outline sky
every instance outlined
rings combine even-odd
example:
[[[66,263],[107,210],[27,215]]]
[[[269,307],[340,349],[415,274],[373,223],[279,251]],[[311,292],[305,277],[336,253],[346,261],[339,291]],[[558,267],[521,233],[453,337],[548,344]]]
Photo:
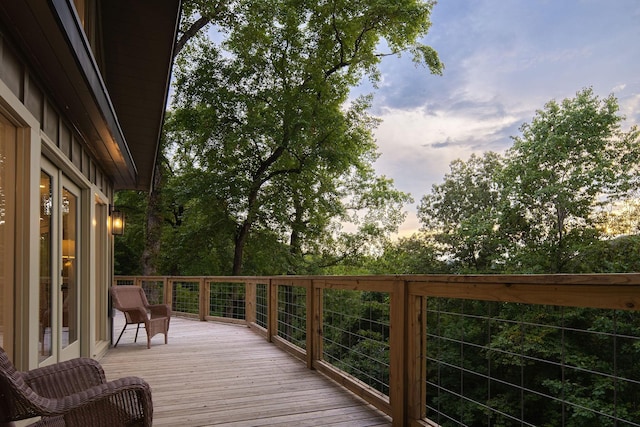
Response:
[[[382,80],[377,90],[365,82],[353,91],[353,95],[374,92],[374,100],[371,113],[383,120],[375,133],[380,155],[375,165],[377,173],[393,179],[397,189],[411,194],[416,203],[406,206],[407,218],[398,235],[410,235],[420,227],[415,211],[420,199],[431,191],[432,185],[441,183],[453,159],[467,160],[471,154],[492,151],[501,153],[512,145],[512,137],[520,134],[519,129],[522,124],[531,122],[537,110],[541,110],[548,101],[574,97],[578,91],[590,87],[602,98],[614,93],[618,100],[621,114],[627,117],[624,128],[640,123],[640,0],[440,0],[433,9],[431,30],[422,42],[435,48],[445,66],[442,76],[431,75],[428,69],[414,66],[410,57],[386,57],[380,66]]]

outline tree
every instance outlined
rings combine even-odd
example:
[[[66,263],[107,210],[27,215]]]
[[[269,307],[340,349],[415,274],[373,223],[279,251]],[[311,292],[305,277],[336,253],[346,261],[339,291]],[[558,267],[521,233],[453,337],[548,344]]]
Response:
[[[170,126],[172,142],[180,142],[180,161],[194,165],[211,178],[211,189],[226,203],[227,215],[236,222],[233,274],[240,274],[247,242],[256,224],[269,229],[278,223],[278,211],[266,208],[293,206],[292,237],[301,237],[300,226],[308,222],[301,210],[319,196],[337,201],[336,185],[320,186],[325,183],[366,171],[366,163],[375,156],[375,144],[371,136],[371,122],[362,107],[366,101],[356,102],[345,111],[350,87],[366,75],[375,80],[377,76],[376,66],[385,54],[375,51],[383,37],[393,54],[410,51],[417,62],[426,64],[435,74],[441,72],[442,66],[434,50],[416,42],[429,28],[429,15],[433,4],[407,0],[399,2],[356,2],[336,1],[318,4],[302,2],[238,1],[229,6],[234,15],[231,21],[218,23],[220,32],[227,36],[220,45],[205,39],[185,49],[178,59],[175,112]],[[292,239],[294,249],[300,247],[300,242]],[[301,179],[303,187],[291,184]]]
[[[445,274],[450,272],[447,264],[440,259],[442,253],[433,242],[433,239],[429,239],[422,234],[414,234],[407,237],[402,237],[395,241],[387,242],[381,255],[374,258],[368,264],[369,274]]]
[[[501,180],[505,187],[507,204],[504,209],[509,214],[512,239],[511,253],[514,261],[527,272],[565,273],[568,264],[582,248],[600,237],[594,222],[596,208],[610,201],[621,188],[628,188],[620,179],[628,179],[629,163],[623,159],[631,153],[628,138],[620,131],[620,124],[623,119],[618,113],[617,100],[612,96],[600,100],[591,89],[587,88],[577,93],[576,97],[559,102],[549,101],[543,110],[538,110],[532,122],[521,126],[522,135],[514,138],[514,144],[507,154],[508,162]]]
[[[207,29],[212,23],[227,23],[234,19],[233,8],[233,3],[225,0],[183,0],[181,12],[182,16],[174,53],[174,57],[178,55],[188,44],[191,40],[202,36],[203,30]]]
[[[117,192],[114,201],[114,205],[125,214],[126,224],[126,229],[124,234],[120,236],[115,236],[114,253],[114,268],[115,274],[124,275],[132,275],[143,274],[141,259],[142,253],[144,249],[144,226],[146,219],[146,202],[144,193],[137,191],[128,190]]]
[[[446,174],[442,184],[434,184],[431,193],[423,197],[418,208],[418,215],[424,231],[433,238],[442,251],[442,256],[456,264],[457,271],[489,272],[493,270],[495,261],[503,255],[498,234],[498,227],[500,220],[501,188],[496,178],[501,171],[503,160],[497,153],[487,152],[480,156],[474,154],[465,162],[459,159],[452,162],[450,173]]]
[[[171,223],[171,215],[167,216],[165,204],[171,204],[172,200],[165,203],[163,192],[166,185],[171,176],[171,171],[169,167],[169,161],[166,156],[167,144],[162,137],[158,158],[155,164],[153,178],[146,202],[146,211],[144,233],[144,246],[142,256],[140,260],[143,274],[148,275],[157,274],[161,268],[161,259],[163,255],[161,250],[163,229],[166,218]],[[174,52],[174,60],[191,40],[202,36],[203,31],[213,22],[228,22],[233,16],[232,9],[229,2],[222,0],[217,1],[205,0],[183,0],[182,4],[180,26]]]

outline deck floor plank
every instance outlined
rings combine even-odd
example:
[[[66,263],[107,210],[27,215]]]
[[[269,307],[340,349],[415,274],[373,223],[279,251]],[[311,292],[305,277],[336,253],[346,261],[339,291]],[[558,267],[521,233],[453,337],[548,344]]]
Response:
[[[356,427],[391,426],[391,421],[387,416],[337,384],[316,372],[307,369],[304,363],[269,343],[246,327],[212,322],[203,322],[175,317],[171,321],[168,345],[164,345],[164,336],[158,335],[152,339],[150,349],[146,349],[146,337],[143,327],[139,331],[138,342],[134,343],[135,328],[130,326],[125,332],[117,348],[111,348],[101,361],[108,379],[130,376],[141,376],[151,385],[154,405],[154,426],[224,426],[228,427],[283,426],[309,426]],[[114,321],[115,336],[119,334],[124,322],[119,312]]]

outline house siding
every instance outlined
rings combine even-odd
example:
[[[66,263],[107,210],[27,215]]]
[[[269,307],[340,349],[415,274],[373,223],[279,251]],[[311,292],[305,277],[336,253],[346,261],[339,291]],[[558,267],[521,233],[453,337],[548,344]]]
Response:
[[[69,160],[91,184],[98,186],[99,190],[106,194],[110,194],[112,186],[108,181],[104,172],[100,168],[88,149],[87,145],[78,132],[74,130],[60,113],[53,100],[46,95],[38,81],[37,75],[15,53],[10,43],[5,37],[0,38],[2,60],[0,78],[41,125],[41,129],[44,133],[58,148],[61,154]]]
[[[22,370],[31,369],[39,365],[38,355],[39,335],[38,298],[40,285],[38,247],[39,225],[37,219],[31,219],[39,209],[38,183],[34,178],[40,169],[40,159],[43,155],[56,164],[64,175],[72,178],[75,184],[81,188],[84,200],[80,213],[80,223],[82,230],[82,254],[80,286],[80,322],[83,326],[79,336],[80,356],[99,357],[109,348],[110,331],[106,330],[96,335],[96,324],[105,324],[96,320],[94,307],[99,299],[106,305],[108,297],[96,295],[96,273],[95,234],[90,227],[95,218],[94,204],[97,196],[106,204],[113,204],[114,185],[93,154],[91,144],[97,141],[86,141],[82,135],[83,131],[72,124],[72,120],[64,114],[65,109],[52,95],[57,92],[47,85],[47,75],[25,59],[0,23],[0,81],[14,97],[6,95],[0,99],[0,113],[8,114],[29,137],[20,139],[16,148],[30,154],[16,157],[16,185],[25,185],[16,195],[16,214],[26,218],[22,223],[26,226],[16,230],[16,243],[13,254],[17,268],[24,270],[14,272],[15,281],[13,293],[14,305],[21,308],[12,325],[13,333],[4,335],[11,340],[12,356],[17,367]],[[101,278],[109,283],[112,262],[108,260],[107,277]],[[23,177],[31,177],[22,182]],[[2,301],[4,308],[8,302]]]
[[[151,185],[165,107],[181,4],[180,0],[111,0],[103,2],[86,1],[95,7],[87,9],[91,32],[87,37],[71,0],[22,0],[0,2],[0,115],[7,135],[0,140],[0,147],[8,153],[2,161],[4,172],[0,194],[9,212],[0,224],[0,248],[7,252],[5,274],[0,269],[0,342],[7,345],[18,369],[28,369],[74,355],[60,350],[68,346],[59,338],[75,336],[75,330],[64,321],[65,306],[63,284],[79,283],[79,323],[81,327],[78,352],[81,356],[100,357],[109,347],[110,333],[105,315],[108,310],[107,290],[113,274],[113,245],[108,216],[116,189],[148,190]],[[72,282],[62,271],[77,266]],[[65,254],[71,243],[76,243],[74,255]],[[51,344],[45,348],[44,332],[49,333]],[[92,49],[97,46],[100,50],[97,61]],[[58,354],[48,354],[57,344]],[[64,218],[75,223],[76,231]],[[138,16],[149,18],[139,23]]]

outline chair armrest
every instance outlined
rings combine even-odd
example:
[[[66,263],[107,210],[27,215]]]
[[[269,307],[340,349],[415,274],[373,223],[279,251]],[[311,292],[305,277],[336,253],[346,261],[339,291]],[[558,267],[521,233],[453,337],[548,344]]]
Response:
[[[169,304],[157,304],[155,305],[149,305],[148,308],[151,313],[152,317],[170,317],[171,315],[171,308]]]
[[[106,382],[105,373],[99,362],[89,358],[78,358],[72,360],[66,361],[21,373],[24,380],[35,392],[44,397],[51,398],[56,398],[76,393]]]
[[[64,416],[66,425],[91,425],[96,419],[100,419],[104,425],[131,425],[133,420],[145,420],[145,425],[150,427],[153,411],[150,386],[143,379],[135,377],[125,377],[89,388],[83,391],[57,399],[38,399],[43,404],[38,406],[39,413],[46,417]]]
[[[132,323],[144,323],[148,318],[147,312],[145,308],[141,306],[137,307],[127,308],[116,308],[120,311],[124,313],[127,318],[131,320]]]

